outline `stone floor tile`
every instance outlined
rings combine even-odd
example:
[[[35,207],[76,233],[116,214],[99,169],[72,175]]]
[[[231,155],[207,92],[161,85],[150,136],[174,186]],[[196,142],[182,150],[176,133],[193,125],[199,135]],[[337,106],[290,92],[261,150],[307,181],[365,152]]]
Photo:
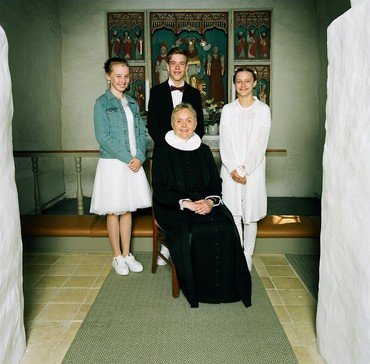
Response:
[[[66,331],[64,336],[60,344],[61,345],[67,345],[69,346],[72,342],[74,338],[82,323],[82,321],[80,322],[72,321],[69,327]]]
[[[31,288],[29,289],[24,291],[24,300],[25,304],[38,303],[49,303],[58,292],[59,292],[60,288]]]
[[[74,275],[83,276],[91,276],[95,275],[98,276],[102,270],[103,269],[103,265],[79,265],[74,272]]]
[[[38,316],[38,320],[49,321],[69,321],[73,320],[73,319],[81,305],[79,304],[73,304],[49,303],[44,309]]]
[[[93,285],[93,288],[100,288],[104,282],[106,278],[106,275],[102,275],[98,277]]]
[[[273,305],[273,307],[281,323],[290,322],[291,322],[291,318],[290,318],[288,313],[284,306],[282,305]]]
[[[54,363],[53,356],[54,350],[54,346],[51,345],[47,346],[31,345],[33,346],[28,346],[24,355],[20,363],[21,364],[38,364],[43,363],[47,364]]]
[[[79,322],[81,323],[85,318],[87,314],[91,307],[91,304],[87,304],[85,303],[81,305],[76,314],[74,318],[74,321]]]
[[[316,318],[316,305],[287,305],[285,306],[293,322],[315,322]]]
[[[34,321],[31,325],[28,332],[27,339],[27,345],[57,345],[61,343],[66,333],[70,326],[70,322],[61,321],[56,322],[44,321]]]
[[[45,276],[68,276],[74,273],[74,272],[78,266],[79,265],[70,265],[62,264],[64,265],[58,264],[52,266],[45,272]]]
[[[91,288],[97,279],[97,276],[75,276],[75,275],[68,278],[63,287],[66,288],[66,287],[70,287]]]
[[[269,255],[265,254],[267,255],[261,255],[260,258],[265,265],[289,265],[288,262],[283,254],[273,254]]]
[[[267,271],[270,276],[289,277],[296,277],[296,275],[295,273],[290,266],[266,266],[266,269]]]
[[[65,282],[67,281],[68,277],[69,276],[43,276],[35,283],[35,287],[40,288],[55,288],[62,287]]]
[[[82,260],[81,265],[104,265],[109,262],[111,262],[111,254],[89,254]]]
[[[294,323],[295,328],[298,333],[302,339],[303,344],[308,345],[314,345],[315,343],[316,337],[316,333],[315,322],[310,322],[306,323]]]
[[[282,323],[283,328],[288,338],[291,345],[304,345],[301,338],[295,328],[294,324],[290,323]]]
[[[323,358],[321,356],[316,347],[317,346],[311,345],[310,346],[306,346],[306,348],[311,358],[315,364],[325,364],[325,362]]]
[[[29,264],[24,267],[23,272],[24,275],[34,274],[39,275],[44,275],[52,265],[50,264]]]
[[[56,263],[57,265],[62,264],[79,265],[84,259],[88,254],[86,253],[76,253],[78,254],[72,253],[67,253],[60,257],[60,258]]]
[[[313,362],[305,346],[292,346],[292,348],[296,356],[297,360],[299,364],[317,364]]]
[[[57,364],[62,363],[63,359],[66,354],[68,350],[70,345],[57,345],[59,346],[55,346],[53,352],[53,356],[54,364]]]
[[[54,264],[61,258],[62,254],[40,254],[31,262],[34,264],[46,264],[50,265]]]
[[[269,275],[267,270],[265,266],[261,264],[262,265],[255,265],[253,262],[253,267],[257,272],[260,278],[261,277],[267,277]]]
[[[46,304],[32,303],[34,304],[25,304],[24,307],[24,319],[28,321],[34,320],[38,318],[40,314],[46,306]]]
[[[266,289],[266,291],[269,297],[272,304],[275,305],[281,305],[282,303],[280,296],[279,296],[277,291],[274,289]]]
[[[90,291],[88,288],[61,288],[59,291],[52,300],[53,303],[83,303],[86,299],[87,298]]]
[[[85,301],[85,303],[90,304],[92,304],[94,301],[99,292],[99,289],[91,289],[87,296],[87,297]]]
[[[41,279],[42,275],[36,274],[26,274],[24,275],[23,276],[23,280],[22,285],[23,283],[23,289],[26,290],[32,287]]]
[[[315,301],[309,293],[304,289],[279,289],[278,292],[282,300],[285,305],[314,305]]]
[[[275,288],[274,285],[269,277],[260,277],[263,284],[266,289],[271,289]]]
[[[274,285],[277,289],[304,289],[304,287],[300,280],[298,278],[288,277],[271,277],[271,279]]]

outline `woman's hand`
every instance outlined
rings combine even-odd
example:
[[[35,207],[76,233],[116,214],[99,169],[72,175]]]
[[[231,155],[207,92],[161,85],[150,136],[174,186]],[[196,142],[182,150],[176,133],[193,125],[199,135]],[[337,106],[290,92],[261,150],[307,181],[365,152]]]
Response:
[[[236,182],[242,184],[246,185],[245,184],[247,183],[247,179],[246,176],[242,177],[238,174],[236,170],[233,170],[230,174],[231,178]]]
[[[195,211],[194,212],[201,215],[205,215],[209,213],[212,210],[213,206],[213,201],[209,200],[203,200],[205,199],[201,200],[195,201],[196,206],[197,206]]]
[[[134,158],[131,159],[128,165],[130,169],[134,172],[136,172],[140,169],[141,165],[141,163],[139,159],[134,157]]]
[[[197,214],[204,215],[208,214],[212,209],[213,205],[213,201],[209,200],[203,200],[205,199],[201,200],[195,201],[184,200],[183,203],[184,208],[186,208],[192,211]]]

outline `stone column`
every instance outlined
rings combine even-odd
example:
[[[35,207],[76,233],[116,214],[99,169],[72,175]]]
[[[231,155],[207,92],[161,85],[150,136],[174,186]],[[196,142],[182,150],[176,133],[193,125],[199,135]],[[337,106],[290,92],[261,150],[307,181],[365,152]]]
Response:
[[[17,192],[15,182],[15,176],[12,141],[12,124],[13,108],[10,74],[8,64],[8,43],[3,29],[0,25],[0,202],[0,327],[0,363],[19,363],[26,348],[25,334],[23,322],[23,311],[24,307],[22,285],[22,245],[20,223]]]
[[[328,28],[328,96],[326,110],[326,137],[324,149],[323,166],[322,220],[320,275],[317,317],[317,342],[319,351],[328,364],[369,363],[370,357],[370,208],[370,29],[370,0],[364,0],[352,4],[352,8],[334,21]]]

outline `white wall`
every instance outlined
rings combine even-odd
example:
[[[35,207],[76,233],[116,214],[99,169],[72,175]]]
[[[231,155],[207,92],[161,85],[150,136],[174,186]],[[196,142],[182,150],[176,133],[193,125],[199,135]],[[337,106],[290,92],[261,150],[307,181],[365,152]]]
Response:
[[[38,150],[61,149],[62,145],[61,96],[62,83],[61,58],[61,39],[58,15],[54,1],[34,0],[0,0],[0,24],[6,32],[9,40],[9,65],[13,81],[14,116],[13,121],[13,137],[15,150]],[[40,159],[40,185],[42,192],[42,202],[46,202],[59,195],[64,193],[64,173],[62,160],[46,160]],[[20,201],[21,212],[28,212],[34,208],[33,195],[33,177],[30,160],[16,158],[16,179]]]
[[[273,196],[313,196],[315,191],[316,165],[316,146],[319,124],[319,100],[318,95],[319,73],[319,58],[317,37],[316,4],[315,0],[305,1],[288,0],[280,1],[268,1],[258,0],[251,2],[243,0],[227,1],[228,9],[272,9],[273,13],[272,28],[272,103],[273,120],[269,146],[285,148],[289,151],[286,157],[269,157],[267,163],[268,195]],[[63,149],[98,149],[93,132],[92,115],[94,101],[104,90],[106,86],[102,66],[107,57],[106,13],[112,11],[122,11],[138,9],[183,9],[185,4],[174,1],[142,1],[113,0],[108,2],[95,0],[85,1],[57,0],[63,42],[62,53],[63,75],[62,110]],[[226,2],[222,0],[205,0],[201,1],[187,1],[186,9],[224,10]],[[85,158],[83,167],[84,179],[84,194],[91,194],[91,184],[95,170],[95,163],[88,163]],[[73,167],[69,167],[67,179],[67,193],[71,195],[75,194],[75,180]]]
[[[12,125],[13,107],[11,89],[11,82],[8,64],[8,45],[5,33],[0,25],[0,202],[0,284],[0,362],[10,364],[19,362],[26,347],[23,317],[22,266],[22,246],[17,194],[14,176],[14,162],[12,154]]]
[[[368,220],[370,213],[370,108],[369,102],[370,86],[370,0],[354,7],[332,23],[328,30],[328,92],[326,128],[326,136],[323,165],[324,169],[322,204],[321,257],[319,291],[317,317],[317,334],[320,353],[328,364],[369,363],[370,357],[370,247],[369,243],[370,227]]]

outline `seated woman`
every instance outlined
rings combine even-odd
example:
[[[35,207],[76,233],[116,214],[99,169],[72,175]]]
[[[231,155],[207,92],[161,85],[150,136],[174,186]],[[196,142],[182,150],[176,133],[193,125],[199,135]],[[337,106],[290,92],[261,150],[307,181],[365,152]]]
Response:
[[[166,232],[170,253],[176,268],[181,289],[192,307],[199,307],[199,302],[216,303],[242,301],[246,307],[251,306],[251,277],[243,253],[238,232],[231,214],[221,199],[221,182],[216,165],[209,147],[201,143],[199,136],[194,133],[196,126],[196,112],[190,104],[181,103],[172,111],[171,124],[173,129],[165,135],[166,144],[156,146],[152,167],[153,201],[154,214],[159,224]]]

